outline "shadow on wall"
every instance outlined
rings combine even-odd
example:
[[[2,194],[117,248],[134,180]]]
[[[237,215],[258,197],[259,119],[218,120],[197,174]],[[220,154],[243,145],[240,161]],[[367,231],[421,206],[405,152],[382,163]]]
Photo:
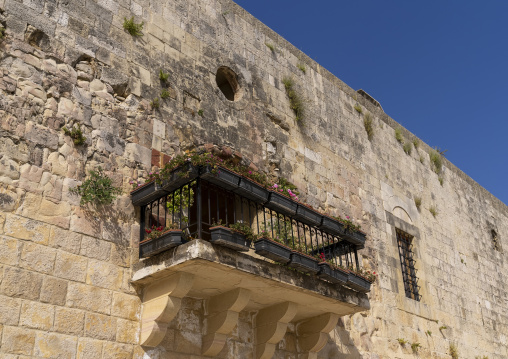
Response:
[[[344,325],[343,318],[340,318],[336,328],[331,332],[327,343],[323,349],[318,353],[318,359],[359,359],[363,358],[356,346],[348,331],[345,329]]]

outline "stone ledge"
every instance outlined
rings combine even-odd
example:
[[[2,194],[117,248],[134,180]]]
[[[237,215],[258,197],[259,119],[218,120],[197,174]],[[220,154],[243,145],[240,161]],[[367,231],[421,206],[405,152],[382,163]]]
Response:
[[[289,299],[298,305],[298,312],[293,321],[297,321],[329,312],[343,316],[370,309],[369,301],[366,294],[359,293],[341,286],[329,284],[318,279],[289,269],[280,265],[245,254],[233,251],[223,247],[213,245],[209,242],[197,239],[154,257],[141,261],[134,266],[133,271],[132,284],[140,289],[153,284],[160,280],[177,273],[188,273],[194,275],[194,283],[186,296],[203,299],[208,299],[213,296],[229,291],[235,288],[242,288],[252,291],[252,295],[248,304],[244,310],[251,311],[256,311],[271,305],[285,301]]]

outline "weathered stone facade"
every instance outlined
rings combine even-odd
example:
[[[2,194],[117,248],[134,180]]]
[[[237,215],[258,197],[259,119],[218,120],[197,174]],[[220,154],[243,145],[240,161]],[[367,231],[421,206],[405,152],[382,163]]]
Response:
[[[354,91],[229,0],[0,0],[0,21],[6,32],[0,43],[0,358],[200,358],[204,325],[204,301],[187,297],[158,348],[139,347],[141,301],[131,281],[138,260],[139,210],[131,205],[129,181],[145,178],[153,166],[182,151],[212,144],[238,155],[247,164],[273,174],[282,173],[303,190],[302,198],[314,207],[333,214],[347,214],[358,220],[368,235],[367,247],[361,251],[363,266],[381,273],[370,294],[370,310],[340,318],[319,358],[413,358],[411,343],[420,343],[420,358],[450,358],[450,344],[456,345],[460,358],[504,358],[508,356],[507,267],[503,250],[508,233],[508,208],[445,159],[441,176],[432,171],[429,161],[430,148],[422,142],[407,155],[393,133],[399,126],[365,95]],[[84,180],[88,171],[101,165],[124,193],[110,205],[98,209],[79,205],[79,197],[68,191]],[[420,302],[405,297],[395,227],[414,235],[414,250],[422,298]],[[238,323],[218,358],[253,358],[253,312],[241,311]],[[307,108],[304,125],[296,123],[281,79],[292,76]],[[240,98],[229,102],[216,84],[216,71],[224,65],[238,74]],[[296,358],[298,351],[294,325],[290,322],[288,332],[276,348],[275,358]],[[124,17],[144,22],[143,37],[133,37],[123,29]],[[87,141],[78,147],[61,129],[80,126]],[[364,129],[365,113],[372,114],[374,135],[370,142]],[[166,87],[169,97],[160,101],[160,109],[152,109],[150,103]],[[159,80],[159,69],[170,74],[167,85]],[[412,142],[415,136],[401,128],[405,142]],[[421,198],[420,209],[415,206],[415,198]],[[305,64],[305,74],[296,65]],[[398,338],[409,341],[404,347]]]

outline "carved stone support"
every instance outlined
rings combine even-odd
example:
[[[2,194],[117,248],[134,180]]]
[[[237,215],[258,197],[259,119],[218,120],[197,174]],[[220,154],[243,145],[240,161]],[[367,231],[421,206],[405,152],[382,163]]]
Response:
[[[180,308],[182,298],[188,293],[192,286],[194,277],[191,273],[180,272],[160,280],[144,289],[143,294],[142,324],[141,328],[140,345],[144,346],[155,347],[161,342],[166,333],[168,324],[176,315]]]
[[[288,323],[294,318],[297,312],[297,304],[290,302],[284,302],[260,310],[257,315],[255,321],[255,353],[256,359],[271,359],[275,351],[276,344],[282,340],[287,330]]]
[[[203,338],[203,343],[202,354],[206,356],[215,356],[221,351],[225,344],[227,338],[231,333],[238,322],[239,313],[243,310],[248,303],[251,295],[251,291],[242,288],[238,288],[231,291],[210,298],[207,304],[207,333]]]
[[[300,355],[298,359],[317,359],[317,353],[323,348],[327,341],[329,332],[336,326],[339,318],[339,314],[330,313],[326,313],[303,321],[298,324],[296,328],[298,345],[304,354]]]

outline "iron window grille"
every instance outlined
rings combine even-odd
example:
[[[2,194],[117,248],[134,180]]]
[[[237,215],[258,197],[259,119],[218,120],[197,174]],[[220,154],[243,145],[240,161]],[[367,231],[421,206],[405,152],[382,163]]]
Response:
[[[413,236],[410,235],[396,228],[396,232],[399,254],[406,297],[419,301],[420,301],[421,297],[419,293],[420,286],[418,284],[418,279],[416,275],[417,270],[415,267],[415,261],[413,257]]]
[[[168,194],[141,207],[141,242],[145,236],[145,230],[155,227],[173,225],[183,230],[184,235],[187,239],[198,238],[206,240],[211,240],[210,228],[215,224],[220,223],[226,226],[240,221],[249,224],[254,233],[258,234],[267,230],[272,238],[280,238],[288,246],[310,255],[317,255],[324,253],[326,259],[345,267],[353,267],[360,268],[356,245],[350,243],[337,236],[325,232],[317,227],[305,224],[293,218],[266,207],[261,204],[211,183],[198,177]]]

